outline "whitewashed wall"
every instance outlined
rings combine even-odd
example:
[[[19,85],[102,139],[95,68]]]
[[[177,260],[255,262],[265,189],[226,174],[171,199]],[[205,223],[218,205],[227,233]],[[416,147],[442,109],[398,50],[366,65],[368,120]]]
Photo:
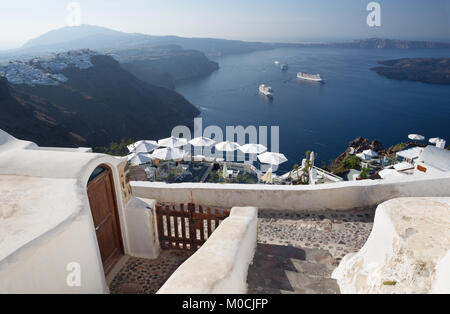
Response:
[[[171,184],[147,182],[130,182],[135,196],[153,199],[163,202],[187,203],[191,198],[191,193],[196,204],[227,207],[240,206],[253,206],[262,209],[301,210],[337,210],[354,209],[368,207],[374,207],[387,200],[398,197],[441,197],[450,196],[450,172],[441,176],[425,177],[419,180],[410,178],[405,179],[377,180],[354,181],[312,186],[284,186],[262,185],[214,184],[198,184],[194,183],[178,184]]]
[[[232,209],[229,217],[223,221],[206,242],[199,250],[177,269],[158,292],[158,294],[240,294],[247,292],[247,278],[248,268],[252,261],[255,252],[257,240],[257,209],[252,207],[242,207]]]
[[[107,293],[108,289],[106,285],[95,233],[92,229],[92,223],[89,211],[65,222],[41,237],[37,238],[6,258],[0,261],[0,293]],[[80,286],[69,286],[66,281],[72,270],[67,270],[67,266],[74,262],[80,264]]]

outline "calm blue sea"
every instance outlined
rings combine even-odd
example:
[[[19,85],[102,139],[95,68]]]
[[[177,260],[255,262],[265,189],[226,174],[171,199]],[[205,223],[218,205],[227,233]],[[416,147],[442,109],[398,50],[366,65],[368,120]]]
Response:
[[[428,50],[386,50],[302,48],[298,49],[281,49],[229,56],[216,59],[220,66],[220,70],[205,78],[178,86],[177,90],[191,102],[200,108],[204,126],[215,125],[222,127],[225,134],[225,127],[231,125],[280,126],[280,150],[290,160],[280,168],[287,171],[295,163],[299,163],[308,149],[318,153],[321,161],[329,162],[345,150],[349,142],[358,136],[380,140],[386,147],[406,140],[409,133],[418,133],[428,137],[441,137],[447,139],[450,146],[450,86],[443,86],[414,82],[389,80],[370,70],[378,61],[408,57],[450,57],[450,49]],[[295,74],[300,71],[311,73],[320,73],[327,83],[321,84],[297,80]],[[258,86],[262,83],[268,84],[274,88],[274,100],[269,101],[258,93]],[[289,64],[289,70],[282,73],[274,63],[275,60]]]

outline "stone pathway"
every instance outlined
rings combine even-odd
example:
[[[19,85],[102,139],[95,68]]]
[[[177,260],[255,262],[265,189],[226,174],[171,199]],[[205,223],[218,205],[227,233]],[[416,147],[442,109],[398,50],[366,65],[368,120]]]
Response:
[[[190,257],[192,253],[187,251],[161,250],[160,256],[154,260],[130,257],[126,263],[114,278],[109,286],[111,294],[152,294],[156,293],[173,273],[184,261]]]
[[[337,267],[340,261],[347,253],[359,251],[366,241],[372,229],[375,209],[366,210],[330,212],[285,212],[265,210],[259,212],[258,231],[258,245],[253,264],[249,267],[248,280],[248,293],[339,293],[339,288],[331,276],[332,271]],[[112,294],[155,294],[171,275],[193,253],[184,251],[162,250],[159,258],[155,260],[142,259],[130,257],[109,285]]]
[[[248,285],[249,293],[339,293],[339,288],[331,276],[332,271],[336,268],[343,257],[350,252],[357,252],[365,243],[372,229],[375,209],[354,211],[336,212],[296,212],[260,211],[258,225],[258,245],[253,264],[249,269],[248,278]]]

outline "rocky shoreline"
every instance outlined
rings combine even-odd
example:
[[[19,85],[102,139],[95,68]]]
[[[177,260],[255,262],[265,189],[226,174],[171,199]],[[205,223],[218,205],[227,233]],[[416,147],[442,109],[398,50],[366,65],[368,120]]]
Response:
[[[406,59],[400,59],[383,61],[379,62],[382,66],[374,67],[370,69],[380,75],[393,80],[404,80],[435,84],[450,85],[450,58],[410,58]]]

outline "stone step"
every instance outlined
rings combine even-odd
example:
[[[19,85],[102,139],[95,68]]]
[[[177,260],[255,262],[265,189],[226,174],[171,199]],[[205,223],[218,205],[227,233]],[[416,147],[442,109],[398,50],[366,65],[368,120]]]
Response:
[[[294,272],[290,271],[285,271],[287,277],[289,282],[295,293],[318,294],[335,294],[340,293],[340,291],[336,281],[328,277],[319,277],[307,275],[303,273]]]
[[[292,264],[295,268],[296,272],[300,273],[305,274],[312,277],[319,277],[330,278],[333,270],[335,268],[331,265],[327,264],[322,264],[304,261],[294,260],[296,259],[291,259]]]

